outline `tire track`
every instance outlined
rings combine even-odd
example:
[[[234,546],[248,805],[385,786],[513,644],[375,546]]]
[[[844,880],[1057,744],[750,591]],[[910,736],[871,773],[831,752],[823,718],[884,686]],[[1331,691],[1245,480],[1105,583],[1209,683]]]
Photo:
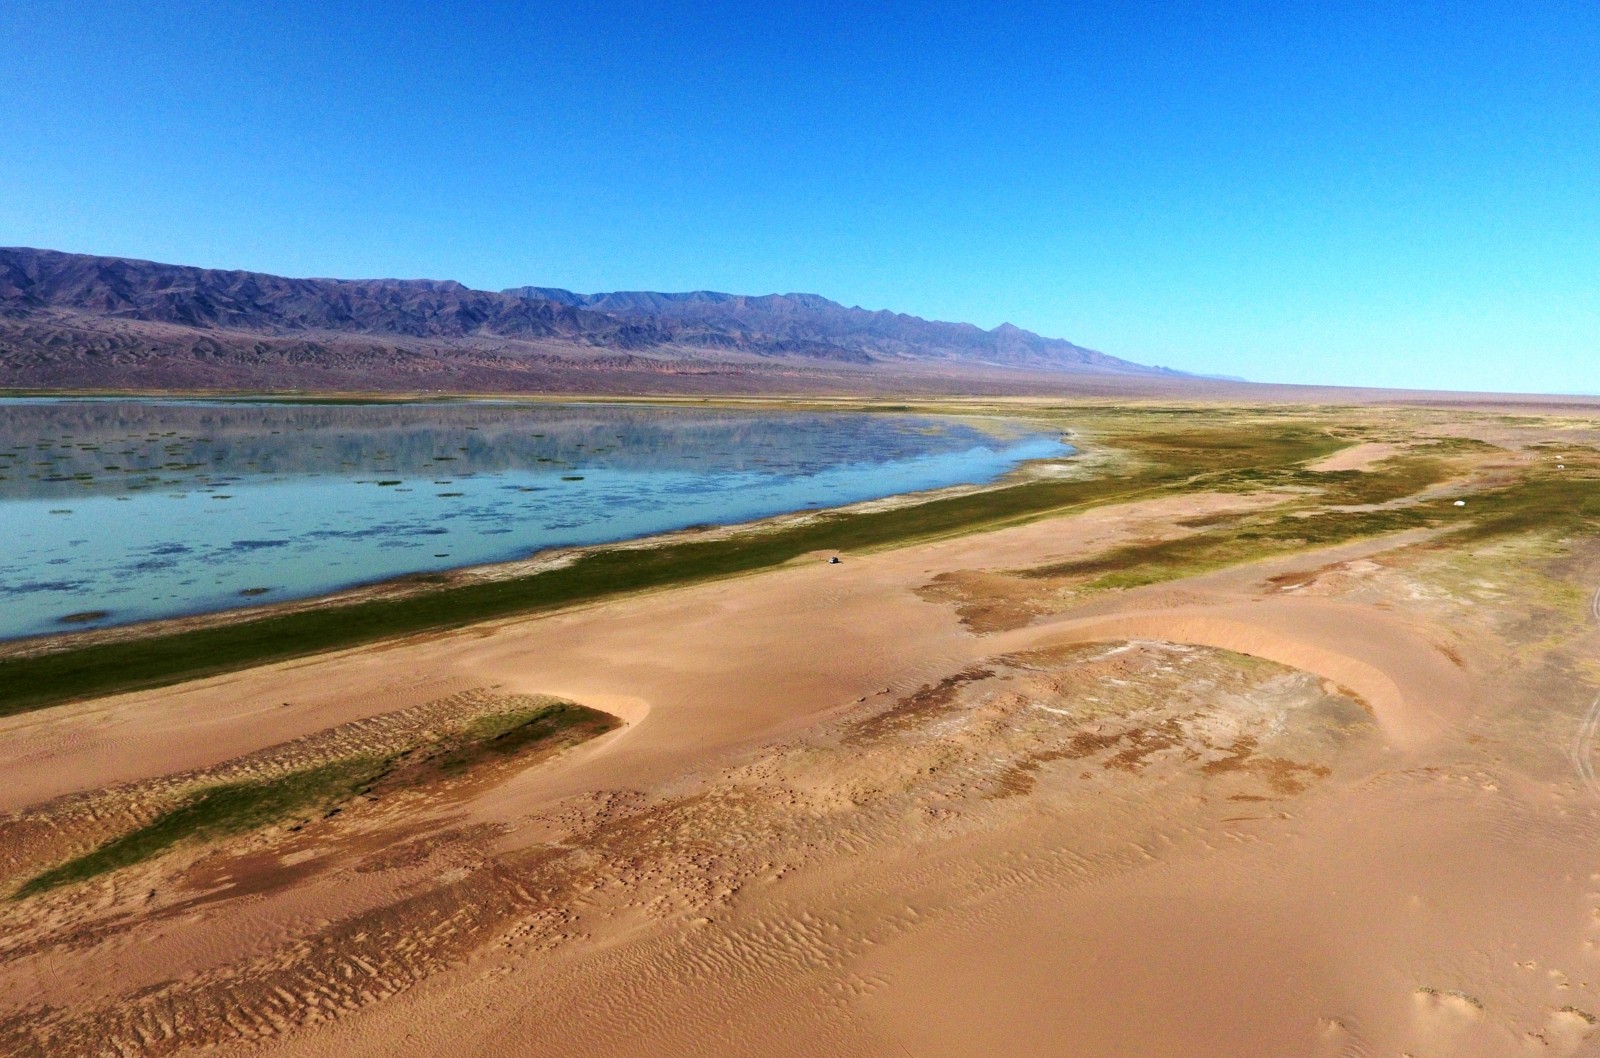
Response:
[[[1580,778],[1596,799],[1600,801],[1600,780],[1596,776],[1593,761],[1593,747],[1600,729],[1600,694],[1597,694],[1589,706],[1574,736],[1569,748],[1569,756]],[[1600,624],[1600,588],[1591,597],[1589,609],[1590,618]]]

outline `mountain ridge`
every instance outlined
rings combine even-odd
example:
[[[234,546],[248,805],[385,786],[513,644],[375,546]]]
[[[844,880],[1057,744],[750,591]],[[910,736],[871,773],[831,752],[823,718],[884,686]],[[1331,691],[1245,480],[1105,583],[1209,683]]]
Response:
[[[0,386],[154,386],[335,388],[592,389],[677,376],[728,379],[748,375],[736,389],[765,377],[1006,374],[1187,378],[1179,372],[1140,365],[1006,323],[991,329],[845,305],[811,293],[744,295],[712,291],[575,293],[564,288],[528,286],[478,291],[454,280],[300,278],[18,247],[0,248]]]

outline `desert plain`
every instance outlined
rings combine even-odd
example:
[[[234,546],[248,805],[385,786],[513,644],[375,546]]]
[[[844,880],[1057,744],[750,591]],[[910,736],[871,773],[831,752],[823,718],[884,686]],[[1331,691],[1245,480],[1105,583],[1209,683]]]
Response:
[[[1533,404],[1249,405],[1029,400],[917,403],[916,411],[1015,416],[1069,432],[1078,454],[1025,467],[1001,483],[611,548],[283,611],[11,643],[0,657],[0,1052],[7,1055],[518,1056],[1331,1056],[1579,1055],[1600,1044],[1600,793],[1593,762],[1600,702],[1600,418],[1592,408]]]

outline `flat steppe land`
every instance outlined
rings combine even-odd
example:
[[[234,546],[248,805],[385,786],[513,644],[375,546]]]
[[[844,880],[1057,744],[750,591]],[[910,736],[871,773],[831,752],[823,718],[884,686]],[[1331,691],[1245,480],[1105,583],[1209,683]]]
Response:
[[[1072,432],[1080,457],[1032,466],[1000,485],[584,552],[239,617],[9,645],[0,665],[0,1054],[22,1056],[215,1054],[292,1056],[907,1055],[1576,1055],[1600,1043],[1600,786],[1593,769],[1600,706],[1600,411],[1581,407],[1243,405],[1023,400],[957,407],[1051,423]]]

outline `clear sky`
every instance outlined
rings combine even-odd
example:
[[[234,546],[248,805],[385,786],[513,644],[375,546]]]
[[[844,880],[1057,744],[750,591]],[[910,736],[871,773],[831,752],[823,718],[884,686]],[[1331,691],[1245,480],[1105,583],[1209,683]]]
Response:
[[[1600,3],[1527,2],[894,4],[270,3],[0,2],[0,243],[302,275],[456,278],[472,286],[816,292],[847,303],[994,326],[1003,320],[1139,361],[1266,381],[1600,393]]]

